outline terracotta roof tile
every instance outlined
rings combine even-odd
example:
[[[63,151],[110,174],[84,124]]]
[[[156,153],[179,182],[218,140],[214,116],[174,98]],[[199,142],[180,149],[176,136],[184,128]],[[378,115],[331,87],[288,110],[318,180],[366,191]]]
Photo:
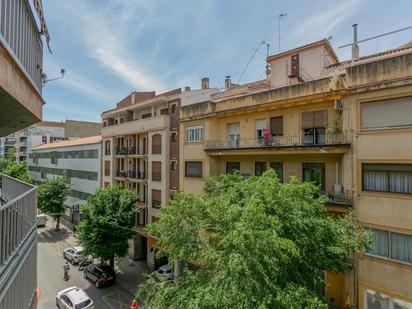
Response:
[[[101,142],[102,138],[100,134],[96,136],[92,136],[75,139],[69,140],[60,141],[41,145],[37,147],[33,148],[33,150],[40,150],[54,148],[72,146],[82,145],[89,144],[97,143]]]

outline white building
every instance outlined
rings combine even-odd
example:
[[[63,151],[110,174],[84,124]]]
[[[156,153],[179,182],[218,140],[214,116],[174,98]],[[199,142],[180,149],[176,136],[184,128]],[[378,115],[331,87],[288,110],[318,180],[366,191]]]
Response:
[[[73,223],[77,223],[79,218],[77,214],[80,207],[86,203],[87,199],[90,195],[95,194],[96,190],[100,187],[101,179],[101,135],[57,142],[46,144],[33,148],[33,152],[29,155],[29,171],[35,183],[41,182],[42,180],[56,176],[61,176],[65,174],[69,177],[71,186],[71,191],[64,204],[67,208],[65,212],[68,217]]]
[[[29,127],[4,137],[0,138],[0,158],[4,158],[10,148],[14,148],[16,157],[16,161],[26,161],[29,154],[31,153],[32,149],[40,145],[65,139],[65,131],[63,122],[41,121]]]

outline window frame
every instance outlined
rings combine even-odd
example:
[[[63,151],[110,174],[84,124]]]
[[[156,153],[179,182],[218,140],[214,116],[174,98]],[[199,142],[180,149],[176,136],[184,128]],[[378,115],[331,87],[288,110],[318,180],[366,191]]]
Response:
[[[265,161],[255,161],[254,164],[254,175],[257,177],[259,177],[263,175],[263,173],[267,171],[268,167],[267,162]],[[258,163],[260,165],[262,162],[263,164],[261,165],[264,165],[264,169],[260,175],[257,175],[257,167]]]
[[[193,126],[190,126],[185,128],[185,142],[189,143],[200,142],[203,140],[203,125],[197,125]],[[199,130],[199,135],[197,140],[195,131],[198,130]]]
[[[185,168],[184,173],[186,178],[197,178],[202,179],[203,177],[203,162],[201,161],[185,161]],[[187,174],[187,170],[188,164],[193,164],[191,163],[200,164],[200,176],[196,176],[190,175]]]
[[[232,174],[233,172],[237,170],[240,174],[241,162],[239,161],[227,161],[225,162],[226,172],[227,176],[228,174]],[[237,169],[231,168],[231,170],[229,173],[228,167],[230,166],[227,166],[232,164],[237,164],[239,168]]]

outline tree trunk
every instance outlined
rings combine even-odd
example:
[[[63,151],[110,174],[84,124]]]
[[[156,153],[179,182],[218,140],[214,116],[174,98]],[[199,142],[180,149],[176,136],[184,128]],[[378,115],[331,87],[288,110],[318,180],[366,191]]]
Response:
[[[56,226],[55,231],[59,231],[60,229],[60,215],[58,215],[56,219],[57,221],[56,222]]]
[[[109,263],[110,267],[114,269],[114,256],[112,256],[109,261]]]

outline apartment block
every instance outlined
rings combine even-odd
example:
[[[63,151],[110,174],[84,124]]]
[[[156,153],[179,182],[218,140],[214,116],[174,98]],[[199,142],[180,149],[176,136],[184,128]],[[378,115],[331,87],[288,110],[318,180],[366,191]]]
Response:
[[[143,230],[146,224],[154,222],[159,217],[159,209],[167,204],[171,191],[179,189],[178,163],[179,159],[179,130],[180,96],[181,90],[177,89],[169,92],[158,94],[154,92],[133,92],[117,104],[116,108],[102,113],[103,167],[102,186],[117,184],[139,193],[139,199],[135,205],[141,209],[136,219],[136,235],[130,242],[129,256],[134,259],[145,260],[153,269],[164,262],[155,258],[156,249],[155,244],[156,240]]]
[[[229,173],[236,170],[246,177],[250,175],[260,176],[266,169],[273,168],[281,181],[286,182],[293,176],[303,181],[313,182],[319,186],[321,194],[330,198],[326,206],[331,216],[338,216],[354,208],[362,224],[373,229],[373,247],[369,253],[357,255],[353,271],[348,274],[326,273],[325,297],[329,303],[339,308],[349,303],[364,308],[376,308],[376,304],[382,304],[383,308],[409,308],[412,304],[411,259],[412,255],[410,206],[412,207],[410,134],[412,101],[411,90],[412,48],[407,46],[376,55],[340,62],[326,39],[266,58],[270,66],[270,75],[266,79],[242,85],[235,85],[227,77],[224,90],[211,95],[209,100],[182,105],[180,113],[180,189],[187,192],[203,193],[205,176]]]
[[[89,196],[95,194],[101,183],[101,166],[102,150],[101,135],[87,137],[45,144],[34,148],[29,157],[29,171],[33,180],[37,184],[48,178],[59,176],[67,175],[70,181],[71,190],[68,196],[64,202],[66,219],[73,224],[78,224],[80,219],[80,207],[86,203]]]

